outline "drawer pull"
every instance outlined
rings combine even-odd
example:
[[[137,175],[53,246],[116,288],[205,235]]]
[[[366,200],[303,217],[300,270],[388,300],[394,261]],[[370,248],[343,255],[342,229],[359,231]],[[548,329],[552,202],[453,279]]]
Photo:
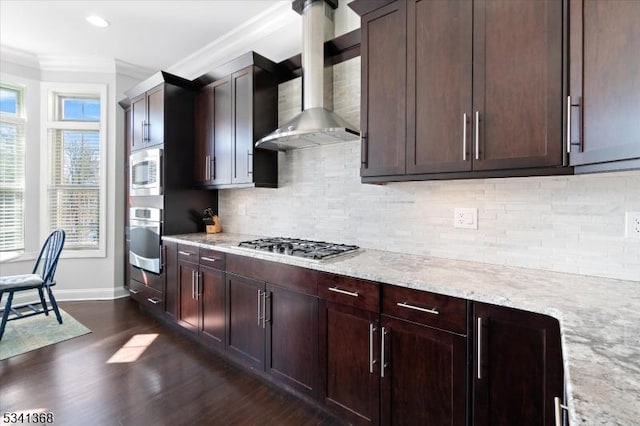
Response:
[[[135,295],[141,292],[140,290],[133,289],[129,289],[129,292],[134,295]]]
[[[424,308],[412,305],[405,302],[398,302],[397,305],[398,306],[405,308],[427,313],[435,315],[439,315],[439,311],[435,308],[430,309],[428,308]]]
[[[193,254],[185,251],[178,251],[179,254],[186,256],[190,256]]]
[[[146,300],[153,304],[157,304],[161,302],[161,299],[160,299],[156,297],[152,297],[154,298],[149,298]]]
[[[331,291],[342,294],[347,295],[353,297],[359,297],[359,293],[357,292],[353,292],[341,289],[337,287],[329,287],[328,290]]]
[[[212,258],[203,256],[201,257],[200,258],[200,259],[206,261],[211,262],[215,262],[219,260],[219,259]]]

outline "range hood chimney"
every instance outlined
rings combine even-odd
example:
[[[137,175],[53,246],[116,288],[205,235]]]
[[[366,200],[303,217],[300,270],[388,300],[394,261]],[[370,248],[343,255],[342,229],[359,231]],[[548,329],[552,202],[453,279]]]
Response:
[[[303,111],[291,120],[257,142],[255,147],[273,150],[284,151],[291,149],[316,146],[348,141],[359,139],[359,133],[354,127],[332,111],[327,110],[324,106],[324,59],[325,9],[328,5],[337,8],[337,0],[294,0],[292,4],[294,10],[301,14],[303,23],[302,70],[303,94]]]

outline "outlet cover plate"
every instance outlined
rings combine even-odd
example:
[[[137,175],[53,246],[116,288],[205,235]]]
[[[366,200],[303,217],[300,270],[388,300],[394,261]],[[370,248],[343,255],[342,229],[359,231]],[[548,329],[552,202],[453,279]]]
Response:
[[[625,212],[625,238],[633,238],[640,239],[640,212]]]
[[[473,229],[478,229],[478,208],[454,208],[454,228]]]

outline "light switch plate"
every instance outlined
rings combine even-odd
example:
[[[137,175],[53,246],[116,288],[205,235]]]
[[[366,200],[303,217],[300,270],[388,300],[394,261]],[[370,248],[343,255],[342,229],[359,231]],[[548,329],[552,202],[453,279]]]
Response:
[[[478,208],[454,208],[454,228],[473,229],[478,229]]]

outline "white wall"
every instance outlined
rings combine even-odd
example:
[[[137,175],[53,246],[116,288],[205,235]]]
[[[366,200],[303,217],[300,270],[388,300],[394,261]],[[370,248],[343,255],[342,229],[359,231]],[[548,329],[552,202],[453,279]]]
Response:
[[[589,275],[634,280],[640,280],[640,240],[624,239],[624,211],[640,211],[640,171],[571,176],[413,182],[372,185],[359,183],[360,145],[357,141],[315,148],[298,149],[279,154],[279,188],[225,190],[219,191],[219,212],[226,232],[273,236],[287,236],[325,240],[354,244],[367,248]],[[334,67],[334,105],[336,111],[355,124],[359,123],[359,57]],[[295,80],[281,85],[279,92],[279,119],[284,121],[299,109],[299,81]],[[453,211],[454,207],[477,207],[479,211],[479,230],[453,229]]]
[[[131,77],[117,76],[114,65],[113,72],[95,72],[59,70],[41,70],[36,67],[10,62],[4,55],[0,64],[3,80],[25,85],[27,112],[26,161],[26,186],[25,213],[26,232],[25,253],[16,260],[0,263],[0,274],[5,275],[30,272],[43,240],[42,232],[38,229],[40,208],[45,196],[40,187],[41,171],[40,166],[40,104],[47,101],[40,98],[40,82],[71,83],[97,83],[107,85],[107,124],[106,211],[105,224],[106,252],[104,257],[86,258],[73,258],[71,253],[63,253],[57,271],[56,297],[60,300],[101,299],[118,297],[126,295],[123,287],[123,233],[124,227],[123,172],[124,156],[123,141],[124,115],[116,100],[121,99],[123,91],[139,80]],[[34,78],[25,79],[22,75],[28,75]]]

